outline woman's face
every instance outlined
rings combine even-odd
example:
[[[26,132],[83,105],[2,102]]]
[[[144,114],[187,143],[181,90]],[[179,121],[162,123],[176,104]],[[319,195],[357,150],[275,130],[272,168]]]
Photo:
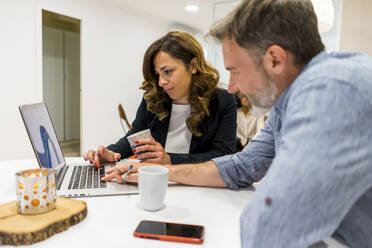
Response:
[[[241,105],[246,107],[250,107],[250,103],[247,97],[243,96],[241,99]]]
[[[190,92],[191,85],[192,69],[190,65],[189,68],[186,68],[185,64],[180,60],[172,56],[168,53],[161,51],[155,56],[153,63],[154,63],[155,72],[159,77],[158,85],[164,89],[164,90],[169,96],[173,101],[173,103],[180,104],[189,104],[188,100]]]

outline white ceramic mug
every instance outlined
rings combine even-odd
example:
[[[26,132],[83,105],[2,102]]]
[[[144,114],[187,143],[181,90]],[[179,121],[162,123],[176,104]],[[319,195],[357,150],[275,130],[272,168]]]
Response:
[[[142,208],[149,211],[155,211],[161,209],[163,206],[167,188],[168,186],[168,176],[169,172],[168,168],[161,166],[145,166],[139,168],[138,173],[138,184],[141,201]]]

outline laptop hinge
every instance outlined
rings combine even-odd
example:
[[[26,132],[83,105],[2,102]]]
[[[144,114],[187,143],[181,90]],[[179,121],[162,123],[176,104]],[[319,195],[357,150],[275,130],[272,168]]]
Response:
[[[68,166],[64,165],[66,166],[63,166],[61,170],[59,171],[58,175],[57,186],[57,190],[59,190],[62,184],[64,178],[68,169]]]

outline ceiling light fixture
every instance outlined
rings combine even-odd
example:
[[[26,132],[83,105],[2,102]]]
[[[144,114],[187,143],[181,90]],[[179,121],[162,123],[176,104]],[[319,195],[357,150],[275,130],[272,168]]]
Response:
[[[199,7],[197,5],[191,4],[190,5],[186,5],[185,8],[185,10],[191,12],[195,12],[199,10]]]

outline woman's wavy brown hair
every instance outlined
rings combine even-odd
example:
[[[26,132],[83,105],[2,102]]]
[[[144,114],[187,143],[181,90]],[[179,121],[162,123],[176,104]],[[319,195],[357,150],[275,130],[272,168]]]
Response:
[[[186,120],[186,124],[191,133],[198,137],[202,135],[199,129],[198,124],[207,116],[209,116],[209,103],[211,94],[215,89],[219,80],[219,72],[214,68],[205,60],[202,47],[198,41],[191,35],[185,32],[179,31],[172,31],[167,34],[150,45],[144,56],[143,65],[143,74],[144,80],[140,88],[145,91],[144,98],[147,103],[147,109],[154,114],[161,120],[167,117],[169,114],[165,104],[171,100],[167,93],[158,85],[159,76],[155,74],[154,61],[155,56],[161,51],[165,52],[173,57],[182,61],[188,70],[192,59],[196,57],[196,66],[197,72],[192,74],[190,94],[188,99],[191,106],[191,114]]]

